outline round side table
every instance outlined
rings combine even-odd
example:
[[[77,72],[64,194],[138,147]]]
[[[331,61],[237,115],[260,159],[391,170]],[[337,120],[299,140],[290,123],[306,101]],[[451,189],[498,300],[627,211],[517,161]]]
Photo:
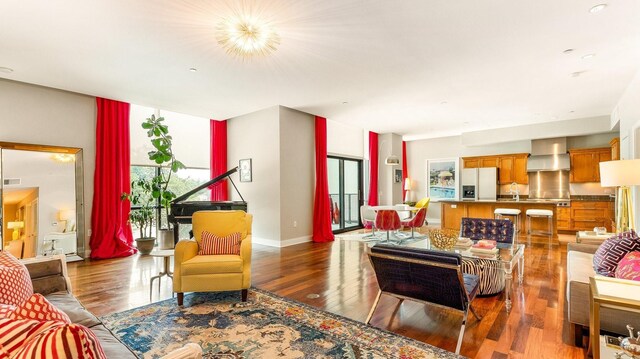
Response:
[[[171,259],[174,255],[174,250],[173,249],[169,250],[156,250],[152,251],[149,255],[153,257],[158,257],[163,258],[163,266],[162,270],[158,275],[151,277],[150,288],[150,301],[152,300],[153,284],[154,280],[162,278],[163,276],[167,276],[173,280],[173,273],[170,269],[170,263]],[[161,281],[159,281],[159,288],[160,290]]]

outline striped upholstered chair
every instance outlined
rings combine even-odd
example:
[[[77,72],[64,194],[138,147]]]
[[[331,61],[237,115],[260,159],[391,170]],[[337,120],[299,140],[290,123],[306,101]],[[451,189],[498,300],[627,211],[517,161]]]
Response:
[[[460,237],[465,237],[474,240],[488,239],[493,240],[499,243],[513,243],[515,234],[513,224],[509,219],[462,218],[460,233]],[[494,295],[503,291],[505,287],[504,271],[499,264],[492,260],[475,258],[463,258],[462,263],[462,269],[464,273],[474,274],[480,277],[479,295]]]

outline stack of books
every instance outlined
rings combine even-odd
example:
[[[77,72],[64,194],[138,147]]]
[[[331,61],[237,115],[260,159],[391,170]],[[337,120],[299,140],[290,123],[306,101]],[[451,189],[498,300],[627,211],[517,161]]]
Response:
[[[494,254],[498,253],[498,249],[497,246],[496,241],[492,240],[479,240],[477,243],[472,246],[471,251],[472,252],[480,254]]]
[[[454,246],[454,248],[464,249],[468,249],[473,246],[473,242],[471,239],[464,237],[460,237],[457,242]]]

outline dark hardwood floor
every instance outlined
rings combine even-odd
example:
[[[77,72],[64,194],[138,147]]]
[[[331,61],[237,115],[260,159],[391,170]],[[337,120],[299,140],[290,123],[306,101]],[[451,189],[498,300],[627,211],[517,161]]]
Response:
[[[534,239],[527,243],[525,253],[525,272],[523,285],[513,284],[513,307],[511,313],[506,313],[502,295],[475,299],[474,306],[483,320],[469,319],[461,352],[464,356],[482,358],[583,358],[585,350],[573,346],[565,313],[566,259],[566,241],[572,240],[573,236],[563,236],[560,244],[549,245],[545,238]],[[280,249],[254,244],[252,264],[253,286],[359,321],[365,320],[377,292],[377,284],[361,242],[339,239],[332,243],[306,243]],[[149,281],[162,267],[161,259],[137,255],[127,258],[69,263],[69,270],[74,293],[95,315],[103,315],[143,305],[149,304]],[[407,301],[398,306],[396,299],[384,296],[370,324],[447,350],[454,351],[462,316],[456,312]],[[154,283],[153,301],[171,298],[171,282],[166,277],[161,280],[161,289]],[[320,294],[317,299],[307,298],[309,294]]]

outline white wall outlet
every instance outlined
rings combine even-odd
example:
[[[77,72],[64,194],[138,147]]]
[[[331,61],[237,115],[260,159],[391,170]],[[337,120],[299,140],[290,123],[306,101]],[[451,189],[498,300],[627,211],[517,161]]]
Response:
[[[52,223],[51,221],[51,226],[57,226],[58,224],[58,222],[53,221]]]
[[[456,204],[452,204],[451,207],[453,209],[457,208],[457,205]]]
[[[293,221],[293,227],[296,228],[297,226],[297,221]]]
[[[89,238],[91,236],[92,232],[91,228],[90,230],[89,228],[87,231]]]

